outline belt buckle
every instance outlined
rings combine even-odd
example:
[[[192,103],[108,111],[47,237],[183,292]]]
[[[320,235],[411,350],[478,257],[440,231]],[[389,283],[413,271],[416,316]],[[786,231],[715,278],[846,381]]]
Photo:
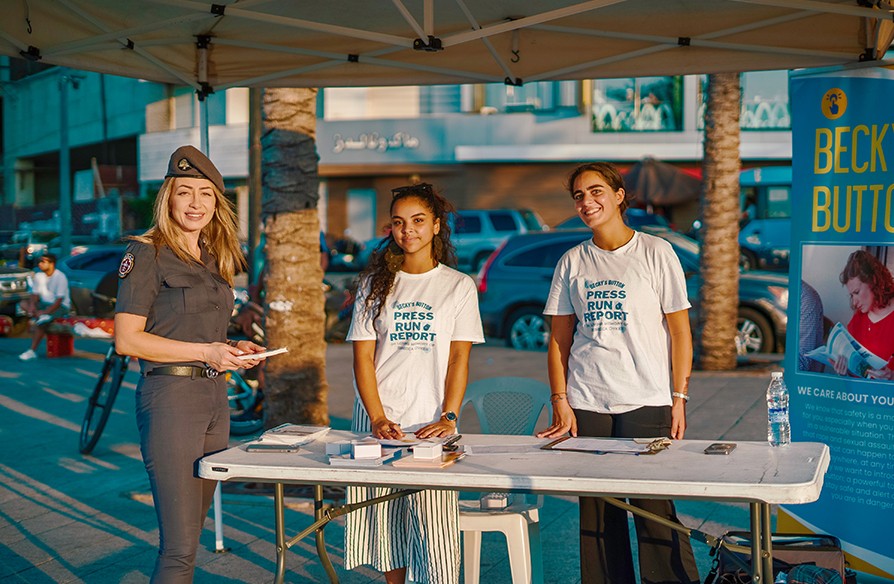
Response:
[[[218,376],[220,372],[215,369],[211,366],[210,365],[205,368],[204,373],[206,377],[210,379],[214,379]]]

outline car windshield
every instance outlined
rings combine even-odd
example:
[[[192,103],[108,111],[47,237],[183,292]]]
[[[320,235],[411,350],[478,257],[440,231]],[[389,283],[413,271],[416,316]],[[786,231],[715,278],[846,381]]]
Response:
[[[539,231],[543,229],[543,221],[536,212],[529,210],[521,210],[522,217],[526,227],[530,231]]]

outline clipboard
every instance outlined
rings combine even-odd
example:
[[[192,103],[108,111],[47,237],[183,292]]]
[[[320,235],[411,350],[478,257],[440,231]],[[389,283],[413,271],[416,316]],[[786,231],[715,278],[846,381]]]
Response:
[[[644,439],[630,438],[581,437],[565,436],[547,444],[540,448],[546,450],[584,452],[602,455],[607,454],[650,455],[666,449],[670,446],[671,440],[665,437]]]

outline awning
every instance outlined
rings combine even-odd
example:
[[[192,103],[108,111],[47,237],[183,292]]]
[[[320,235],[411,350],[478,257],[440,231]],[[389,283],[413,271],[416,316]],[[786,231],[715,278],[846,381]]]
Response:
[[[513,84],[548,80],[602,78],[796,68],[851,64],[876,57],[880,37],[890,43],[892,14],[886,0],[589,0],[367,0],[268,1],[126,0],[11,0],[4,3],[0,34],[0,53],[54,64],[216,91],[235,86],[364,86],[507,82]]]

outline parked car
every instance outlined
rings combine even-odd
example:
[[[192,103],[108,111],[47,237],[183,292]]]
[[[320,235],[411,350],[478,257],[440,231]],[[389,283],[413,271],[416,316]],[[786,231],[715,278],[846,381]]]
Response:
[[[114,312],[114,303],[107,298],[114,298],[117,292],[117,273],[126,245],[111,244],[104,246],[95,246],[82,253],[59,260],[58,268],[68,277],[73,311],[77,314],[101,317],[110,317]]]
[[[643,209],[635,208],[628,208],[625,214],[625,222],[632,228],[637,229],[646,225],[671,228],[670,224],[663,216],[651,213]],[[556,225],[554,229],[559,230],[576,229],[587,228],[580,216],[575,215],[567,219]]]
[[[788,271],[790,260],[791,236],[791,196],[792,166],[775,166],[747,169],[740,173],[740,228],[739,232],[740,264],[743,270],[762,269],[776,271]],[[702,226],[701,220],[696,220],[687,234],[696,239]]]
[[[523,350],[546,350],[549,332],[548,320],[542,313],[548,295],[555,266],[566,251],[591,236],[591,230],[584,229],[520,235],[509,239],[487,262],[478,276],[479,306],[486,335],[505,339],[508,346]],[[783,349],[787,321],[788,277],[777,273],[753,271],[740,274],[737,347],[739,354],[779,351]],[[661,237],[669,242],[681,261],[686,277],[688,296],[695,309],[689,313],[695,318],[701,279],[699,273],[699,244],[687,236],[663,227],[643,226],[640,231]]]
[[[740,174],[741,200],[743,215],[739,238],[742,269],[788,270],[791,242],[791,200],[792,166],[780,166],[748,169]]]
[[[59,233],[48,231],[18,231],[12,235],[11,240],[0,248],[0,254],[7,264],[14,264],[21,268],[31,268],[35,267],[40,256],[47,252],[48,244],[53,238],[57,237]]]
[[[492,252],[493,252],[512,235],[549,230],[537,213],[527,209],[477,209],[473,210],[458,210],[454,219],[452,241],[456,247],[459,270],[478,272]]]
[[[29,295],[29,284],[28,279],[32,272],[24,269],[8,267],[0,267],[0,314],[15,318],[16,312],[16,307],[20,301],[26,299]]]

